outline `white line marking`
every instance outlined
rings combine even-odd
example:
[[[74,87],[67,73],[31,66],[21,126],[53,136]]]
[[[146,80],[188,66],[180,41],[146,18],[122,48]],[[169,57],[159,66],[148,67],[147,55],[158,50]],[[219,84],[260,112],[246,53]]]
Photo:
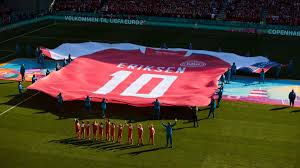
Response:
[[[49,27],[55,25],[55,23],[51,24],[50,24],[46,26],[36,29],[32,31],[28,32],[22,34],[8,39],[0,42],[0,44],[2,44],[9,41],[17,38],[22,37],[29,34],[36,32]]]
[[[0,57],[0,60],[4,60],[3,59],[11,56],[15,54],[16,53],[12,53],[12,54],[7,55],[3,57]]]
[[[41,92],[38,92],[34,94],[22,101],[12,107],[11,107],[5,111],[0,114],[0,116],[1,116],[6,113],[18,106],[23,103],[35,96]]]
[[[11,52],[16,52],[13,50],[0,50],[0,51]]]

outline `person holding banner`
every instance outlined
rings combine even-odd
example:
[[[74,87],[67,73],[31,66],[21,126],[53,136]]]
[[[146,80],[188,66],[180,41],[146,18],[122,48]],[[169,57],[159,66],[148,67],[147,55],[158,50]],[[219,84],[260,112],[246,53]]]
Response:
[[[63,66],[64,67],[68,64],[66,59],[64,58],[62,67]]]
[[[85,109],[87,113],[90,113],[91,111],[91,100],[89,96],[87,96],[85,100]]]
[[[46,71],[46,75],[47,77],[50,73],[49,69],[47,69]]]
[[[32,77],[32,84],[34,84],[37,80],[36,76],[34,74]]]
[[[56,64],[56,71],[59,71],[60,70],[60,66],[58,62]]]
[[[25,73],[26,69],[25,71],[25,66],[23,63],[20,68],[21,80],[24,81],[25,79]]]
[[[293,89],[289,94],[290,107],[294,107],[294,103],[296,98],[296,95]]]
[[[231,80],[234,80],[234,76],[235,78],[237,68],[235,63],[234,61],[231,67]]]
[[[229,67],[227,71],[225,74],[225,82],[226,84],[230,84],[231,76],[231,70]]]
[[[103,118],[105,118],[106,114],[105,114],[107,106],[107,100],[104,98],[103,98],[101,103],[102,117]],[[110,115],[109,117],[111,117]]]
[[[40,58],[39,58],[41,51],[39,47],[37,47],[35,52],[36,60],[37,58],[37,63],[40,64]]]
[[[21,82],[18,83],[18,87],[19,95],[21,95],[22,97],[23,91],[23,87],[21,83]]]
[[[160,103],[157,98],[152,104],[154,105],[154,112],[153,119],[155,119],[159,120],[160,118]]]
[[[209,114],[207,118],[209,119],[211,115],[212,115],[214,119],[215,115],[216,103],[214,98],[212,95],[211,99],[210,108]]]
[[[58,99],[58,103],[57,101],[58,105],[59,119],[61,119],[61,117],[63,114],[63,98],[61,93],[59,93],[57,97]]]
[[[264,83],[265,77],[265,73],[263,68],[260,73],[260,76],[259,83]]]
[[[197,127],[199,127],[198,118],[197,116],[198,108],[197,106],[194,106],[189,108],[191,109],[193,114],[192,113],[192,118],[194,125],[195,128],[197,124]]]
[[[72,62],[71,54],[69,54],[68,57],[67,62],[68,64]]]
[[[161,124],[165,127],[166,131],[166,142],[167,140],[166,144],[166,148],[167,146],[168,148],[170,143],[170,148],[172,148],[172,141],[173,143],[172,138],[173,140],[172,135],[173,135],[172,132],[173,128],[176,124],[177,123],[177,119],[175,119],[175,121],[172,125],[169,121],[168,124],[165,124],[161,122]]]
[[[219,108],[220,107],[221,99],[222,101],[223,89],[223,85],[221,85],[220,89],[219,87],[218,95],[217,106],[215,107]]]

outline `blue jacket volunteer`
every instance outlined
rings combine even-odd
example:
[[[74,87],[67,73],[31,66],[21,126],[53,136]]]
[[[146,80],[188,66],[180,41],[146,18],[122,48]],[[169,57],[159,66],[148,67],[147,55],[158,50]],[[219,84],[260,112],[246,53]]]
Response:
[[[294,103],[296,98],[296,95],[293,89],[289,94],[290,106],[293,107],[294,107]]]
[[[170,143],[170,147],[172,148],[172,136],[173,128],[176,124],[177,120],[176,118],[175,121],[172,125],[169,121],[168,124],[160,123],[165,127],[166,131],[166,138],[167,142],[166,146],[168,147]]]
[[[152,104],[154,105],[154,114],[153,118],[159,120],[160,116],[160,103],[157,98]]]
[[[107,103],[105,98],[103,98],[101,104],[102,113],[102,117],[105,118],[105,114],[107,106]]]
[[[216,107],[216,103],[213,97],[211,98],[210,109],[209,114],[207,118],[210,118],[211,114],[212,115],[214,119],[214,115]]]

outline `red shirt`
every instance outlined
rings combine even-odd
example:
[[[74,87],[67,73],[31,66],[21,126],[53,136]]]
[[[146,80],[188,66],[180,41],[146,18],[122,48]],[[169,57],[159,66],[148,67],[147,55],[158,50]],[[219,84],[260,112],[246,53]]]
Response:
[[[79,132],[80,128],[80,124],[79,123],[75,123],[75,131],[76,133]]]
[[[106,132],[108,133],[110,129],[110,123],[108,122],[106,122]]]
[[[98,125],[99,124],[92,124],[93,130],[94,135],[97,131]]]
[[[111,125],[111,135],[114,135],[115,133],[115,125]]]
[[[155,129],[151,127],[149,129],[149,133],[151,137],[153,137],[155,133]]]
[[[119,127],[118,134],[118,136],[122,136],[123,131],[123,127]]]
[[[103,132],[103,125],[100,124],[99,127],[99,134],[101,134],[102,136]]]
[[[138,131],[138,135],[140,138],[143,134],[143,128],[140,128],[139,126]]]
[[[132,135],[133,130],[133,126],[129,126],[128,129],[128,137],[131,137]]]
[[[89,134],[90,128],[90,124],[86,124],[86,132],[88,136]]]

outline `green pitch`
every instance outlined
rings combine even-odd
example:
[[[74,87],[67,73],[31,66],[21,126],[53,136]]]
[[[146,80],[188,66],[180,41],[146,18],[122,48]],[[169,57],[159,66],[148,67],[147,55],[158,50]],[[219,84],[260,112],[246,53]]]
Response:
[[[215,119],[207,120],[208,109],[199,111],[200,128],[193,128],[192,123],[186,120],[179,120],[174,131],[174,148],[165,148],[165,131],[158,121],[153,123],[156,129],[156,145],[147,145],[140,147],[133,145],[107,143],[79,142],[74,138],[74,119],[71,114],[63,119],[59,120],[52,100],[41,94],[31,97],[34,93],[30,92],[25,94],[23,100],[17,96],[17,82],[0,81],[0,155],[1,167],[140,167],[200,167],[204,168],[217,167],[230,167],[237,168],[241,167],[282,168],[293,168],[300,167],[300,109],[292,109],[279,106],[261,105],[236,102],[223,102],[221,108],[217,110]],[[255,55],[267,55],[280,62],[286,63],[289,56],[296,56],[299,52],[299,38],[294,38],[275,36],[260,36],[237,33],[154,27],[139,27],[115,25],[103,25],[52,23],[40,23],[35,25],[22,28],[0,34],[0,50],[14,50],[16,42],[22,45],[32,44],[32,46],[39,45],[52,48],[66,42],[103,41],[101,42],[129,42],[151,46],[159,46],[161,42],[167,42],[169,47],[186,47],[188,42],[192,41],[195,49],[217,50],[221,46],[225,51],[243,54],[249,51]],[[141,122],[146,130],[144,141],[148,140],[146,127],[152,122],[146,120]],[[121,118],[117,117],[111,121],[118,123],[125,123]],[[84,117],[91,121],[97,118],[95,114]],[[126,142],[126,128],[123,141]],[[24,100],[28,99],[23,104],[18,103]]]

